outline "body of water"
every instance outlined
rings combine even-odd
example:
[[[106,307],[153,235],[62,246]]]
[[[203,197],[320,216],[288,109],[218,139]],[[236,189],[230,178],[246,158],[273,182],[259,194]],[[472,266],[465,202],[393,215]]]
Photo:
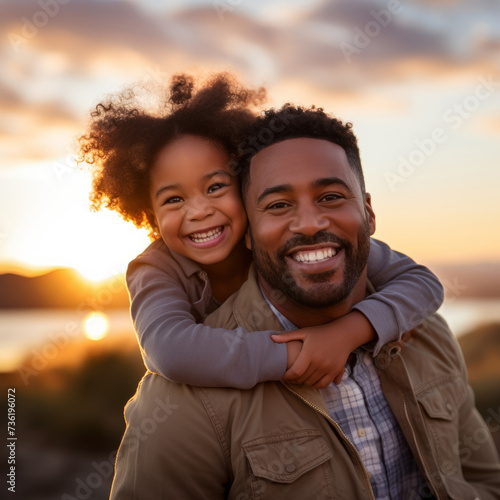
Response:
[[[67,345],[69,340],[85,339],[85,314],[69,310],[35,309],[0,310],[0,371],[7,371],[17,368],[25,356],[37,351],[50,344],[59,345]],[[439,311],[447,321],[454,333],[459,336],[473,329],[481,324],[495,321],[500,322],[500,299],[488,300],[457,300],[445,303]],[[132,321],[128,310],[115,310],[106,312],[109,325],[108,337],[126,336],[129,341],[134,341],[134,334]]]
[[[86,339],[85,324],[89,314],[72,310],[46,309],[16,309],[14,310],[0,310],[0,371],[8,371],[17,368],[25,357],[31,355],[44,348],[53,345],[61,351],[72,341],[81,340],[94,341]],[[133,341],[135,335],[131,318],[128,309],[106,311],[105,316],[108,322],[107,337],[126,336],[128,340]]]

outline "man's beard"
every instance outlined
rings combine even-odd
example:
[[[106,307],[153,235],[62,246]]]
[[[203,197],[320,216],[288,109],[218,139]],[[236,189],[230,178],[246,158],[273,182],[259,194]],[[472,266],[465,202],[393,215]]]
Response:
[[[349,296],[360,277],[368,261],[370,242],[369,224],[367,218],[358,234],[358,245],[356,249],[346,240],[334,234],[323,231],[317,233],[311,237],[297,235],[291,238],[278,250],[273,258],[258,247],[255,243],[251,230],[249,232],[255,265],[259,273],[270,286],[283,292],[286,296],[303,305],[315,308],[323,308],[340,303]],[[343,269],[338,269],[318,274],[310,274],[305,277],[308,282],[318,284],[309,290],[300,287],[288,267],[285,257],[292,248],[304,245],[317,245],[323,243],[332,243],[339,244],[345,253],[344,260],[344,274],[342,282],[338,284],[330,283],[331,278]]]

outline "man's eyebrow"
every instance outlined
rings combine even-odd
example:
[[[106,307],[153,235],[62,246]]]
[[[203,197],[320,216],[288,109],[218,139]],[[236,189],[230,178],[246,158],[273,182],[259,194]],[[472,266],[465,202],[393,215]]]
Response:
[[[351,187],[343,180],[337,177],[330,177],[317,179],[311,184],[313,188],[323,187],[327,187],[333,185],[341,185],[350,192],[352,192]],[[292,186],[289,184],[283,184],[279,185],[273,186],[264,190],[258,198],[256,203],[260,203],[262,199],[271,194],[289,192],[293,190]]]
[[[278,185],[267,188],[261,193],[257,200],[257,204],[261,202],[262,199],[271,194],[278,193],[288,192],[292,191],[292,186],[288,184],[280,184],[282,185]]]
[[[352,192],[352,190],[350,186],[343,180],[337,177],[329,177],[327,178],[322,178],[315,180],[312,184],[313,188],[322,187],[326,187],[337,184],[342,186],[350,192]]]

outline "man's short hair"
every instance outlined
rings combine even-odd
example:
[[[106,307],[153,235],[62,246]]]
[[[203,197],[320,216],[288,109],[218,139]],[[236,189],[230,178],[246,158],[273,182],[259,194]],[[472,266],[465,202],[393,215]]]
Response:
[[[277,110],[273,108],[264,112],[256,121],[245,141],[240,145],[238,169],[240,176],[240,182],[242,197],[244,201],[248,189],[250,176],[250,164],[253,157],[262,150],[276,143],[295,138],[308,138],[323,139],[338,145],[345,151],[350,168],[354,171],[358,180],[363,194],[366,192],[357,139],[352,130],[352,122],[344,123],[340,120],[325,113],[323,109],[312,106],[308,108],[294,106],[287,103]]]

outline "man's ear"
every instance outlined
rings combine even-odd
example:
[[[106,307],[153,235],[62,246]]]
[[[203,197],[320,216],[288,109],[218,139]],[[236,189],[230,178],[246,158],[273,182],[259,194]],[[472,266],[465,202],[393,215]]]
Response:
[[[364,205],[366,216],[368,220],[369,224],[370,235],[374,235],[376,228],[376,217],[371,204],[371,196],[368,192],[365,195],[365,201]]]
[[[245,240],[245,244],[247,248],[247,250],[248,248],[251,252],[252,248],[250,233],[250,227],[249,225],[244,236]]]

